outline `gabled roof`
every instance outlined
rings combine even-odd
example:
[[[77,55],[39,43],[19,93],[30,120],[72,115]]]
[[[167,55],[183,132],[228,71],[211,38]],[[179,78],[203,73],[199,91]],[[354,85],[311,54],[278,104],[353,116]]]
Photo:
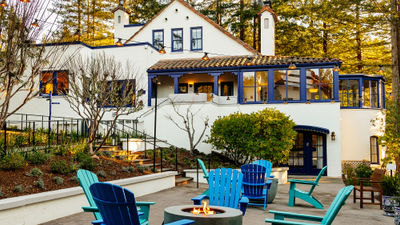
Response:
[[[171,4],[176,1],[180,3],[187,8],[205,20],[210,24],[216,28],[235,41],[254,54],[260,54],[259,52],[241,40],[230,33],[210,19],[196,10],[183,0],[174,0],[167,6],[165,7],[161,10],[148,22],[124,43],[126,44],[128,43],[136,36],[152,22],[153,22],[156,17],[157,17]]]
[[[271,13],[273,16],[276,22],[278,21],[278,18],[276,14],[269,6],[265,6],[265,7],[261,9],[258,13],[258,15],[261,15],[262,13],[267,11]]]
[[[288,65],[291,63],[293,63],[300,66],[302,64],[330,64],[332,65],[341,63],[339,59],[327,58],[294,57],[286,56],[274,56],[259,55],[255,56],[234,56],[212,57],[208,60],[202,60],[201,58],[183,59],[175,59],[161,60],[159,61],[148,69],[149,72],[153,71],[164,70],[174,70],[197,69],[215,68],[232,67],[241,67],[264,66],[269,66]],[[251,66],[245,65],[249,59],[251,63]]]
[[[112,10],[112,13],[114,13],[118,10],[121,10],[129,14],[130,16],[131,12],[122,5],[118,5],[117,7]]]

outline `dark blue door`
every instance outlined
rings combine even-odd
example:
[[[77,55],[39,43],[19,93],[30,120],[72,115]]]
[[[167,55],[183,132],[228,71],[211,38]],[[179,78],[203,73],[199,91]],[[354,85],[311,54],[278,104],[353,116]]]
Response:
[[[290,152],[288,164],[289,168],[289,174],[317,175],[323,167],[327,164],[326,151],[326,134],[317,133],[306,131],[296,131],[298,132],[295,144]]]

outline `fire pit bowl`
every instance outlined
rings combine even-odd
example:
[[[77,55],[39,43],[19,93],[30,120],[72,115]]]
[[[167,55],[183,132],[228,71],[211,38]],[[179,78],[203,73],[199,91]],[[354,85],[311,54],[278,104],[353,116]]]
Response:
[[[200,214],[196,215],[191,212],[195,208],[200,208],[203,206],[193,205],[182,205],[178,206],[173,206],[169,207],[164,210],[164,223],[171,223],[178,220],[183,219],[187,219],[194,220],[196,225],[198,224],[211,225],[242,225],[242,213],[240,210],[226,207],[216,206],[207,206],[212,210],[216,213],[215,214],[209,215]]]

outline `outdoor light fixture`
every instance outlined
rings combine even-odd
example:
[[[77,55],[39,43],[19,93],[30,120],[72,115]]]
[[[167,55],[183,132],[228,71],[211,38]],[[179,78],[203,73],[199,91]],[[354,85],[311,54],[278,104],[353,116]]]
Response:
[[[336,137],[336,135],[334,131],[332,131],[331,134],[331,140],[334,141],[335,141]]]
[[[335,65],[335,67],[333,69],[334,72],[339,72],[340,70],[339,66],[337,65]]]
[[[81,37],[80,29],[77,29],[75,33],[74,34],[75,37]]]
[[[295,64],[292,62],[291,62],[288,68],[291,69],[296,69],[297,68]]]
[[[244,63],[248,66],[252,66],[253,65],[252,60],[252,58],[251,57],[247,57],[246,63]]]
[[[208,53],[206,51],[204,55],[202,58],[202,60],[203,60],[207,61],[211,59],[208,57]]]
[[[377,71],[377,73],[383,73],[384,71],[383,66],[381,65],[379,65],[379,67]]]
[[[35,27],[39,27],[39,24],[37,19],[35,19],[35,20],[31,25]]]
[[[123,46],[123,44],[121,38],[119,38],[117,42],[115,44],[118,46]]]
[[[158,52],[161,54],[166,54],[166,51],[163,45],[162,47]]]
[[[9,6],[8,5],[6,1],[7,0],[2,0],[0,4],[0,6],[5,7]]]
[[[30,3],[32,1],[30,0],[19,0],[22,2],[26,3]]]

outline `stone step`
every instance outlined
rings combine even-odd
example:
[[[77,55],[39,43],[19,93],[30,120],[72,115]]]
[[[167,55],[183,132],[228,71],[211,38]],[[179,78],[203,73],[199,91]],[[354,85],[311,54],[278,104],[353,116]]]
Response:
[[[180,186],[188,184],[193,182],[193,178],[185,177],[176,177],[175,180],[175,186]]]
[[[145,162],[149,162],[152,160],[150,159],[145,159],[137,158],[139,159],[131,160],[133,163],[142,164]]]

